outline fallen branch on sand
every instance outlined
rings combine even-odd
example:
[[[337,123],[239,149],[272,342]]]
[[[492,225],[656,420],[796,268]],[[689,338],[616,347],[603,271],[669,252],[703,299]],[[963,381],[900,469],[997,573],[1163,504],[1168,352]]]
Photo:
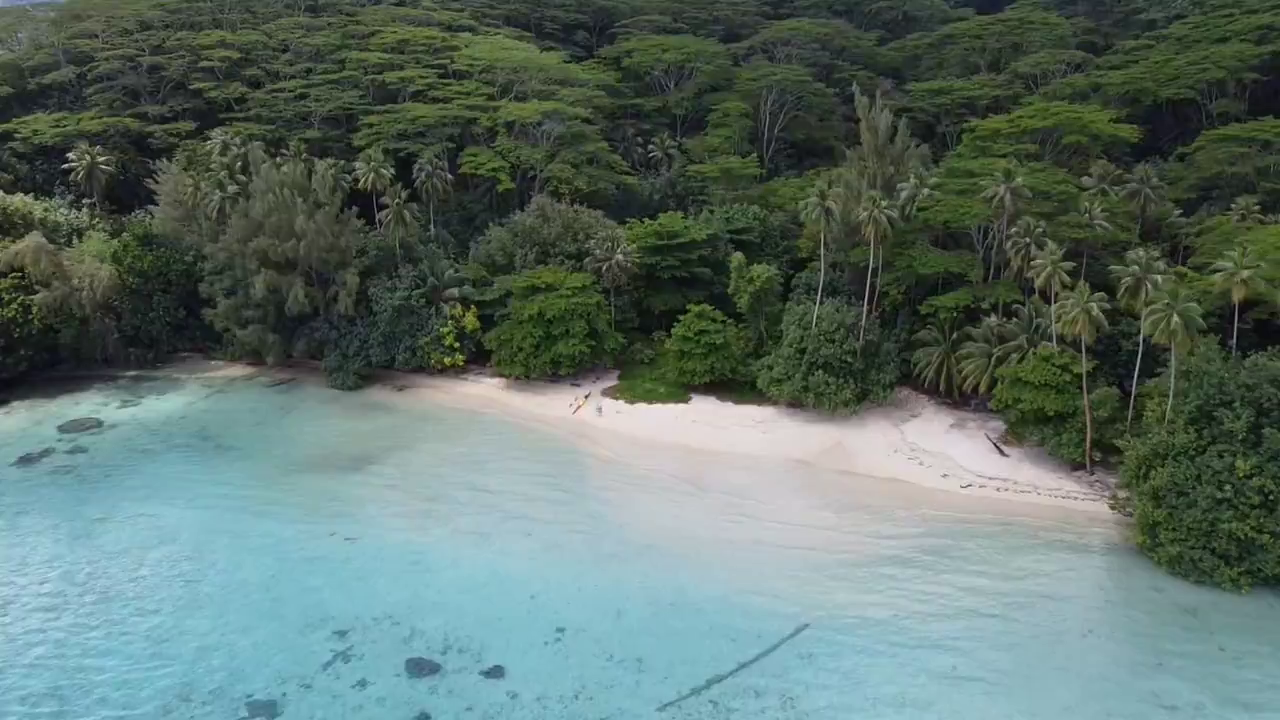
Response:
[[[805,623],[798,626],[785,636],[761,652],[749,659],[741,663],[728,672],[714,676],[695,688],[675,699],[657,707],[655,712],[662,712],[669,708],[703,693],[723,682],[773,653],[808,628],[810,623]]]
[[[984,432],[984,435],[1002,457],[1010,457],[997,442],[988,434]]]

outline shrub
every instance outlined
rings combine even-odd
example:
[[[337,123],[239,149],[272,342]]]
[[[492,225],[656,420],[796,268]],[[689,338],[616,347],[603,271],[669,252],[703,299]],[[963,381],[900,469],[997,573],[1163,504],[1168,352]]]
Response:
[[[591,366],[607,362],[621,347],[622,339],[611,327],[608,304],[591,275],[548,267],[530,271],[516,277],[512,285],[513,296],[509,307],[501,314],[499,325],[485,336],[484,343],[492,353],[492,364],[500,375],[520,378],[542,378],[575,374]]]
[[[1280,354],[1274,351],[1233,362],[1216,346],[1205,345],[1192,353],[1178,368],[1179,385],[1170,421],[1164,425],[1164,403],[1153,403],[1145,417],[1143,431],[1127,446],[1121,481],[1121,507],[1133,513],[1138,546],[1158,564],[1181,577],[1235,589],[1280,583]]]
[[[788,304],[782,326],[782,336],[772,353],[759,362],[757,385],[774,402],[834,412],[852,412],[867,404],[884,402],[892,394],[900,375],[898,342],[883,337],[877,325],[869,324],[862,349],[858,348],[858,330],[861,320],[859,308],[844,300],[826,300],[819,309],[816,326],[811,329],[813,306],[808,302],[799,301]]]
[[[677,321],[666,344],[664,363],[672,381],[686,386],[700,386],[740,378],[746,371],[746,341],[740,329],[718,310],[706,304],[695,304]]]

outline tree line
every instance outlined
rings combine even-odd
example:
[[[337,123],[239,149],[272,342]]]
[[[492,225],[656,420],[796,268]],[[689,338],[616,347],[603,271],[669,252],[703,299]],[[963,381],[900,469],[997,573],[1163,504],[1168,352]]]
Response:
[[[1280,8],[1265,0],[1095,2],[1087,0],[825,2],[821,0],[73,0],[0,11],[0,382],[62,365],[150,363],[182,349],[273,363],[301,357],[321,361],[334,387],[357,388],[378,367],[437,373],[481,362],[510,377],[554,378],[609,364],[623,369],[614,396],[633,402],[680,402],[693,390],[842,414],[885,401],[901,383],[1002,414],[1012,437],[1091,471],[1098,462],[1120,468],[1118,508],[1133,515],[1139,544],[1159,563],[1189,578],[1237,587],[1280,580],[1280,440],[1274,435],[1280,270]]]

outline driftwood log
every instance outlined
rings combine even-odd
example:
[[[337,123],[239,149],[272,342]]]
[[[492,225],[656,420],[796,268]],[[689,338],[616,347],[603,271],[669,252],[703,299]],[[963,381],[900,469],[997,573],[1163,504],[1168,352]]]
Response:
[[[984,432],[984,435],[993,446],[998,453],[1003,457],[1009,457],[1006,451],[988,434]]]
[[[805,623],[798,626],[789,633],[756,655],[741,663],[726,673],[713,676],[703,683],[675,699],[656,707],[656,712],[662,712],[676,705],[703,693],[723,682],[773,653],[808,628],[810,623]]]

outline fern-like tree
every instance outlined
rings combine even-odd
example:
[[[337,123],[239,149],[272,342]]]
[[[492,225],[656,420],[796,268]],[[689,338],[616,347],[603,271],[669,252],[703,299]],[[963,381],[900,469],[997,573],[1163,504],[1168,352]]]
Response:
[[[1099,333],[1107,329],[1108,323],[1105,314],[1110,305],[1104,293],[1092,291],[1088,283],[1082,281],[1063,296],[1058,312],[1061,332],[1069,339],[1078,339],[1081,359],[1081,390],[1086,428],[1085,443],[1085,462],[1087,472],[1092,473],[1092,455],[1093,419],[1088,387],[1088,359],[1087,350]]]

